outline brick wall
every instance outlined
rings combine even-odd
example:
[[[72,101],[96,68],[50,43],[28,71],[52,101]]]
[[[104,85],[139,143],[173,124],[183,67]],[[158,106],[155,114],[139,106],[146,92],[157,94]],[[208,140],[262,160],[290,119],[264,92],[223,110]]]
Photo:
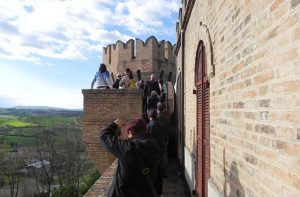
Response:
[[[196,130],[196,97],[193,93],[194,83],[196,51],[199,41],[203,40],[207,48],[210,46],[209,37],[210,35],[214,58],[212,63],[210,59],[212,54],[208,51],[208,70],[214,70],[214,75],[210,76],[210,92],[211,166],[211,179],[216,185],[219,191],[227,196],[300,196],[300,64],[300,0],[294,0],[213,0],[191,1],[195,3],[185,30],[184,66],[185,70],[184,108],[185,116],[186,147],[191,155],[195,154]],[[178,23],[178,33],[180,38],[183,21]],[[180,63],[181,54],[179,49],[177,57]],[[184,15],[178,18],[184,19]],[[179,69],[183,65],[179,64]]]
[[[114,157],[103,148],[99,141],[99,132],[106,126],[113,121],[118,118],[125,122],[135,117],[142,117],[142,97],[143,93],[135,90],[119,89],[106,89],[104,90],[82,90],[84,97],[83,129],[83,141],[90,156],[91,157],[100,173],[103,173],[111,164],[115,159]]]
[[[116,171],[117,165],[117,160],[115,160],[104,172],[101,176],[93,185],[84,196],[85,197],[99,197],[103,196],[103,197],[107,196],[107,193],[112,183],[114,175]]]

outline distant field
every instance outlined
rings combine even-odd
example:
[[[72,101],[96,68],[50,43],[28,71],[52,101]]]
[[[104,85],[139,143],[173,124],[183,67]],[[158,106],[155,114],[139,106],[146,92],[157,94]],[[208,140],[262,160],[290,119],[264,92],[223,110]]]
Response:
[[[37,116],[33,117],[26,117],[23,119],[27,121],[25,122],[29,122],[40,126],[46,126],[63,125],[72,125],[78,123],[75,120],[77,119],[73,117],[52,116]]]
[[[19,118],[17,116],[9,115],[0,115],[0,118],[15,119]]]
[[[24,117],[20,118],[15,116],[12,116],[0,115],[0,128],[3,127],[18,127],[43,126],[72,125],[78,125],[78,121],[73,117],[52,116],[44,116],[28,117]]]
[[[34,110],[16,110],[6,109],[1,115],[1,108],[0,111],[0,144],[4,143],[8,143],[12,146],[18,145],[23,146],[30,146],[34,145],[35,138],[29,137],[21,137],[24,136],[36,136],[44,132],[51,132],[54,136],[55,142],[62,144],[65,136],[68,135],[81,138],[82,134],[81,113],[77,112],[60,111]]]
[[[0,116],[0,128],[3,127],[23,127],[34,126],[34,124],[29,122],[18,119],[18,117],[12,116]]]
[[[3,142],[11,144],[21,145],[25,146],[23,145],[34,145],[34,140],[36,139],[32,138],[28,138],[13,136],[0,136],[0,143],[4,143]]]

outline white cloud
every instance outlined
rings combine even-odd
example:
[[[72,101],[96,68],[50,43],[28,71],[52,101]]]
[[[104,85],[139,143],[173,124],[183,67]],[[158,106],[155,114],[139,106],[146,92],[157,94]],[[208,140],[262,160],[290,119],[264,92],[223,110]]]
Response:
[[[163,19],[171,20],[172,13],[177,13],[180,5],[178,0],[150,0],[146,1],[134,0],[129,0],[127,1],[122,1],[116,5],[116,13],[119,18],[121,25],[126,26],[130,30],[136,34],[148,33],[152,33],[159,30],[166,29],[163,25]]]
[[[99,49],[108,44],[117,40],[126,40],[145,33],[150,34],[158,31],[167,32],[166,28],[163,24],[163,20],[171,20],[172,13],[177,13],[180,1],[178,0],[117,0],[113,1],[109,0],[91,0],[87,1],[77,0],[70,0],[66,1],[56,0],[12,0],[8,1],[0,1],[0,57],[3,59],[15,59],[36,62],[40,63],[42,57],[61,59],[85,59],[88,54],[94,52],[99,53]],[[128,35],[119,30],[123,28],[136,35]]]
[[[18,106],[46,106],[59,107],[73,109],[77,109],[82,108],[82,95],[79,89],[70,89],[66,87],[60,87],[54,84],[50,84],[42,78],[37,76],[32,75],[28,73],[21,72],[13,68],[4,68],[0,74],[0,78],[6,83],[0,83],[0,106],[2,107],[9,106],[7,107]]]

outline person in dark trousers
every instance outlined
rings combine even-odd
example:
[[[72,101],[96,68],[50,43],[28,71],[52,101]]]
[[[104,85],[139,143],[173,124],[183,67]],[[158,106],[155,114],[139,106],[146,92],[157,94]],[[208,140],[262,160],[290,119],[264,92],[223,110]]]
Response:
[[[160,149],[155,139],[150,135],[146,133],[147,124],[140,118],[135,118],[128,123],[125,130],[128,134],[128,139],[122,140],[119,138],[120,130],[123,124],[119,119],[107,126],[100,134],[100,140],[107,150],[118,158],[118,166],[111,186],[108,193],[108,197],[139,197],[144,196],[149,197],[153,196],[149,185],[145,177],[141,172],[143,168],[139,162],[141,157],[145,164],[149,169],[149,173],[148,175],[153,182],[157,175],[160,162],[161,162]],[[135,151],[139,152],[140,157],[139,158]]]
[[[119,89],[119,84],[122,77],[121,73],[118,73],[117,76],[117,78],[113,84],[113,88],[115,89]]]
[[[162,157],[164,155],[166,150],[164,137],[165,131],[163,127],[157,119],[157,113],[156,109],[152,109],[148,111],[148,116],[150,120],[150,121],[147,126],[147,132],[154,137],[158,144],[160,149],[160,153]],[[157,192],[158,195],[162,195],[163,180],[162,167],[162,160],[159,165],[158,173],[154,183],[156,188]]]
[[[160,93],[160,88],[157,80],[156,79],[155,75],[153,73],[150,77],[150,80],[146,82],[144,90],[144,94],[147,98],[148,97],[150,96],[152,91],[156,91],[159,96],[161,92]]]
[[[151,96],[147,98],[147,112],[151,109],[155,109],[157,108],[157,104],[159,100],[158,96],[156,91],[152,91],[151,94]]]
[[[172,125],[173,127],[172,121],[166,109],[166,107],[165,103],[161,102],[158,102],[157,105],[158,118],[157,119],[161,124],[164,128],[165,134],[164,133],[164,138],[166,150],[164,153],[166,153],[162,156],[163,176],[166,177],[167,177],[168,159],[167,149],[169,141],[169,136],[172,131]]]

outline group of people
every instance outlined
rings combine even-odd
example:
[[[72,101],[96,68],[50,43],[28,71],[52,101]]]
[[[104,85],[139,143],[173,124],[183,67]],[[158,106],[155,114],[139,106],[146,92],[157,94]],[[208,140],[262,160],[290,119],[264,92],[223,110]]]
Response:
[[[149,81],[147,81],[144,87],[144,103],[146,103],[146,111],[144,108],[144,112],[147,111],[147,112],[151,109],[156,108],[158,102],[162,102],[163,103],[165,102],[166,92],[167,92],[165,83],[164,85],[161,79],[159,84],[154,74],[152,74]]]
[[[172,131],[172,121],[167,111],[165,102],[166,86],[162,82],[157,80],[153,73],[145,84],[141,77],[137,77],[141,80],[135,81],[131,69],[127,68],[124,74],[118,73],[116,80],[111,80],[110,74],[106,68],[105,64],[101,64],[91,84],[92,89],[97,80],[97,89],[118,89],[122,88],[133,89],[138,89],[144,91],[143,104],[143,117],[134,119],[130,121],[126,125],[119,119],[117,119],[100,132],[100,140],[106,149],[118,158],[118,164],[116,173],[107,196],[116,197],[141,197],[139,196],[152,197],[161,196],[163,191],[163,178],[167,176],[167,171],[168,159],[167,148],[169,141],[169,136]]]
[[[115,76],[117,77],[116,80],[110,78],[110,74],[106,67],[106,65],[102,63],[101,65],[100,63],[99,71],[97,71],[95,75],[91,84],[91,89],[93,89],[95,83],[97,80],[97,89],[112,89],[110,88],[117,89],[134,89],[138,88],[138,84],[140,87],[140,82],[138,83],[134,80],[133,73],[131,70],[132,69],[127,68],[125,71],[125,73],[119,73]]]
[[[167,147],[172,126],[172,123],[167,111],[164,103],[158,102],[156,109],[150,109],[147,114],[148,116],[148,123],[141,118],[135,118],[128,122],[126,126],[121,120],[117,119],[100,132],[100,140],[107,150],[118,158],[118,164],[116,173],[107,196],[114,197],[122,196],[127,197],[138,197],[142,196],[151,197],[161,196],[163,192],[163,178],[167,176],[167,168],[168,162],[167,151]]]
[[[107,70],[106,65],[102,63],[99,68],[95,75],[91,84],[91,88],[92,90],[96,81],[97,83],[97,89],[112,89],[110,88],[119,89],[136,89],[144,91],[143,104],[143,112],[145,113],[149,111],[150,109],[155,108],[158,102],[165,102],[165,100],[167,89],[166,85],[163,83],[162,79],[158,80],[154,74],[151,75],[149,80],[145,84],[143,80],[141,79],[137,81],[134,79],[132,70],[129,68],[126,69],[124,74],[118,72],[116,80],[111,80],[109,71]]]

